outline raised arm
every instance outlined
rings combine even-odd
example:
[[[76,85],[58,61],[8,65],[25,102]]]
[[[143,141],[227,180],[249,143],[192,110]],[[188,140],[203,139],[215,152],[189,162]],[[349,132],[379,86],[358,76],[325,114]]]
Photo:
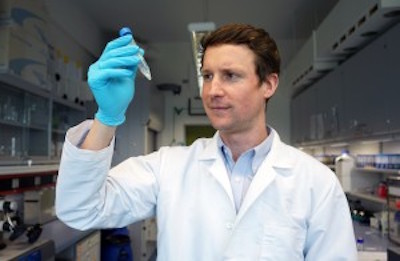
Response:
[[[88,82],[99,109],[95,115],[95,121],[84,142],[82,143],[81,148],[91,150],[101,150],[109,145],[115,133],[116,127],[125,121],[125,113],[130,103],[134,96],[135,88],[134,83],[137,67],[140,61],[137,54],[143,52],[138,46],[130,44],[132,40],[132,35],[127,35],[116,39],[108,43],[98,61],[91,65],[88,72]]]
[[[126,214],[131,210],[124,200],[119,200],[120,188],[115,184],[107,186],[107,184],[117,181],[107,181],[110,169],[113,150],[112,141],[115,134],[116,127],[125,121],[125,113],[134,96],[135,88],[134,83],[137,67],[140,60],[137,56],[138,52],[143,52],[136,46],[130,44],[133,36],[127,35],[116,39],[108,43],[101,56],[95,63],[90,66],[88,73],[88,82],[98,106],[93,123],[87,121],[70,129],[67,133],[57,180],[56,193],[56,213],[59,218],[71,227],[82,229],[88,229],[96,227],[111,227],[131,222],[131,215]]]

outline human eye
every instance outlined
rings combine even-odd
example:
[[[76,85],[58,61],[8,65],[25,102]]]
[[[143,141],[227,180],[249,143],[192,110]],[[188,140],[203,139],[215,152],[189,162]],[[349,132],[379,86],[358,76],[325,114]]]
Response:
[[[202,72],[202,75],[201,73],[204,82],[208,82],[212,80],[213,75],[211,73],[207,72]]]
[[[240,75],[238,73],[230,71],[225,71],[227,72],[224,72],[223,76],[225,80],[230,81],[237,81],[240,77]]]

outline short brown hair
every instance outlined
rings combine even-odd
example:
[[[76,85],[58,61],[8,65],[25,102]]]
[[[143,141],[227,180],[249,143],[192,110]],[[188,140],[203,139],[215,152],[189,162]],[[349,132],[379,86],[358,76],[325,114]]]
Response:
[[[279,52],[276,43],[264,29],[245,24],[228,24],[221,27],[207,35],[201,40],[201,61],[203,65],[204,54],[207,48],[211,46],[216,46],[224,44],[245,45],[254,52],[256,59],[255,64],[256,68],[256,72],[261,82],[264,81],[265,77],[271,73],[277,73],[279,76],[280,70],[280,64],[281,62]]]

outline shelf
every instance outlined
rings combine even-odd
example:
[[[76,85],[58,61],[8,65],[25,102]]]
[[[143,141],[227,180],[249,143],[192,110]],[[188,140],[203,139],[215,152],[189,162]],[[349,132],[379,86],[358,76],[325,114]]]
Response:
[[[0,192],[2,196],[6,195],[19,194],[23,193],[27,191],[38,190],[44,188],[55,187],[58,171],[59,165],[34,165],[32,166],[16,166],[0,167]]]
[[[53,97],[53,102],[59,104],[69,107],[82,112],[86,111],[86,108],[84,106],[73,102],[59,97]]]
[[[49,98],[51,95],[49,91],[43,87],[40,87],[25,80],[9,72],[0,71],[0,82],[24,91],[43,97]]]
[[[0,176],[5,175],[13,175],[28,174],[52,172],[57,172],[59,167],[58,163],[53,165],[42,165],[22,166],[4,166],[0,167]]]
[[[65,134],[66,132],[66,130],[62,129],[52,129],[52,133],[59,134]]]
[[[48,158],[50,157],[46,156],[29,156],[28,158],[14,157],[13,157],[9,155],[1,155],[0,158],[0,173],[2,172],[1,171],[4,167],[9,168],[28,167],[28,159],[32,160],[32,166],[42,166],[59,165],[60,159],[55,157]]]
[[[19,122],[15,121],[4,120],[0,119],[0,124],[5,125],[13,126],[14,127],[20,127],[24,128],[27,127],[26,124],[23,124]]]
[[[14,121],[2,120],[0,120],[0,124],[5,125],[16,127],[25,128],[33,129],[36,130],[47,131],[48,129],[47,127],[31,125],[29,125]]]
[[[299,142],[294,142],[295,147],[311,148],[322,147],[326,146],[333,147],[341,147],[346,146],[350,143],[362,142],[367,141],[391,140],[396,141],[400,141],[400,129],[394,129],[396,130],[384,131],[386,132],[369,133],[362,136],[341,136],[333,138],[328,138],[320,140],[314,140]]]
[[[382,169],[376,168],[369,167],[365,168],[355,168],[356,170],[366,172],[378,173],[391,174],[395,174],[400,175],[400,170],[398,169]]]
[[[385,198],[381,198],[377,196],[360,192],[346,192],[348,195],[362,199],[372,202],[381,204],[385,205],[387,204],[387,200]]]

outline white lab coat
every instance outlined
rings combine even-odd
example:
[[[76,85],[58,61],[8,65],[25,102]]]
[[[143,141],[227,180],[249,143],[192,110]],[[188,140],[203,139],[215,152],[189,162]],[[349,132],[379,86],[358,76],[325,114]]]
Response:
[[[86,122],[68,131],[65,142],[56,190],[56,215],[69,226],[79,229],[122,227],[151,216],[157,216],[158,231],[157,242],[158,260],[178,261],[249,260],[357,260],[354,234],[347,201],[335,175],[325,166],[306,154],[281,142],[276,131],[270,152],[256,174],[251,184],[238,213],[236,213],[230,182],[223,160],[217,147],[216,138],[197,140],[193,145],[186,147],[165,147],[154,153],[144,156],[129,158],[109,171],[114,144],[98,152],[82,150],[75,146],[86,130],[90,127],[90,123]]]

